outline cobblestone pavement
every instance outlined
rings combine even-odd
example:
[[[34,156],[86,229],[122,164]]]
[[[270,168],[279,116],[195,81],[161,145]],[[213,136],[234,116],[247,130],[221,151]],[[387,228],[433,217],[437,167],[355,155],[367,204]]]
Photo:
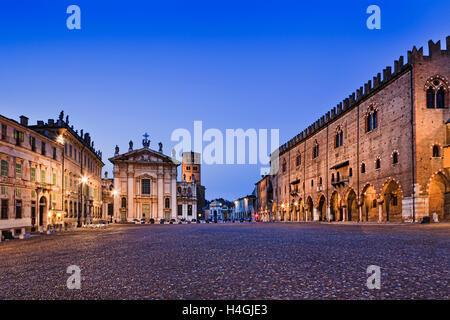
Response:
[[[62,234],[37,236],[27,240],[17,240],[0,243],[0,299],[6,299],[376,299],[419,299],[426,298],[449,299],[450,249],[450,224],[422,225],[350,225],[303,223],[246,223],[241,224],[141,225],[115,225],[103,230],[79,230]],[[369,265],[381,266],[381,290],[369,290],[366,286],[366,270]],[[80,265],[82,278],[81,290],[70,290],[65,286],[69,275],[65,272],[69,265]]]

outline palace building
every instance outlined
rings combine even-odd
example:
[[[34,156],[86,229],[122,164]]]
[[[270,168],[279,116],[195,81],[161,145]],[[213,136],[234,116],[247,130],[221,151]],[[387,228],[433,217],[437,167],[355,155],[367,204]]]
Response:
[[[279,157],[272,164],[272,172],[256,183],[258,200],[258,213],[264,221],[370,221],[375,222],[408,221],[419,221],[426,216],[435,221],[450,220],[450,113],[449,106],[450,52],[450,37],[446,37],[446,49],[441,49],[440,42],[429,41],[429,55],[425,56],[422,48],[408,51],[407,63],[402,56],[394,64],[394,69],[388,67],[307,128],[278,148]]]
[[[96,218],[101,219],[101,192],[101,172],[103,165],[100,152],[94,150],[89,134],[80,135],[69,126],[68,116],[64,122],[62,111],[58,120],[49,119],[47,124],[39,120],[36,125],[29,125],[27,117],[21,116],[19,122],[0,116],[1,133],[0,140],[0,159],[1,163],[0,186],[0,224],[1,238],[14,237],[18,236],[22,237],[31,232],[44,232],[52,228],[66,228],[94,222]]]
[[[170,157],[163,154],[161,142],[158,151],[150,149],[150,141],[146,133],[142,142],[143,148],[133,150],[133,141],[130,141],[128,152],[119,155],[119,147],[116,146],[114,157],[108,159],[114,164],[113,197],[113,222],[131,222],[135,219],[154,219],[155,221],[177,219],[184,219],[191,220],[197,218],[195,214],[197,210],[196,183],[187,181],[177,182],[177,168],[179,164]]]

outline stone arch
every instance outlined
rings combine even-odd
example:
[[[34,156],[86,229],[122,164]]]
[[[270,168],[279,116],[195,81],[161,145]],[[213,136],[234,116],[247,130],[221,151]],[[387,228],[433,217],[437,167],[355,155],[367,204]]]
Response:
[[[317,200],[317,209],[318,217],[319,221],[326,221],[327,217],[326,211],[327,209],[327,205],[325,196],[322,194],[320,194]]]
[[[343,219],[342,213],[341,198],[338,192],[334,191],[332,194],[330,201],[330,218],[329,216],[330,221],[342,221]]]
[[[345,204],[347,208],[347,221],[358,221],[359,219],[359,214],[357,200],[357,196],[355,192],[352,188],[349,188],[346,194],[345,199]]]
[[[313,210],[314,206],[313,201],[311,197],[312,196],[308,196],[306,203],[305,218],[306,221],[313,221]]]
[[[362,221],[366,221],[377,222],[379,217],[378,209],[378,205],[376,189],[370,184],[366,184],[361,194],[362,216]]]
[[[449,181],[445,175],[442,171],[439,171],[432,175],[432,176],[427,187],[427,191],[429,196],[429,207],[428,214],[432,219],[435,214],[439,221],[446,220],[450,220],[450,185]]]
[[[380,193],[381,198],[383,202],[382,206],[383,210],[383,215],[382,219],[386,221],[402,221],[402,204],[403,194],[400,183],[396,180],[390,177],[385,183]]]

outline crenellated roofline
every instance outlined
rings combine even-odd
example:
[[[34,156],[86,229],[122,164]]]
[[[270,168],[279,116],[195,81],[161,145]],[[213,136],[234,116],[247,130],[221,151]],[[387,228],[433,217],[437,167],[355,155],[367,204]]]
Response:
[[[414,46],[412,50],[408,51],[407,56],[407,63],[404,65],[404,57],[400,55],[399,59],[394,61],[394,69],[392,73],[392,66],[388,66],[382,71],[383,77],[380,72],[374,77],[354,92],[316,121],[301,132],[278,148],[280,156],[307,139],[336,120],[340,118],[346,113],[354,108],[366,100],[411,69],[414,64],[421,61],[430,61],[434,56],[446,54],[450,54],[450,36],[446,37],[446,49],[441,49],[441,44],[438,40],[435,44],[431,39],[428,43],[429,51],[429,56],[423,56],[423,46],[419,50]]]

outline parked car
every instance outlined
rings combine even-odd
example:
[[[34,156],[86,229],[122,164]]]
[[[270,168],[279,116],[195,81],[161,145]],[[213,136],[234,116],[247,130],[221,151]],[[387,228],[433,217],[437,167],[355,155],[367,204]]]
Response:
[[[164,224],[166,222],[165,219],[160,219],[160,224]]]
[[[173,224],[177,221],[174,219],[170,219],[169,223],[172,224]]]
[[[154,222],[156,221],[152,218],[148,221],[152,224],[156,223]]]
[[[143,217],[140,221],[141,224],[145,224],[146,223],[146,219],[144,218]]]
[[[243,223],[244,221],[243,217],[242,219],[241,217],[240,222]]]
[[[192,223],[196,223],[198,221],[196,219],[192,219],[191,221]]]
[[[134,221],[133,222],[136,224],[140,224],[140,220],[136,218],[132,220]]]

